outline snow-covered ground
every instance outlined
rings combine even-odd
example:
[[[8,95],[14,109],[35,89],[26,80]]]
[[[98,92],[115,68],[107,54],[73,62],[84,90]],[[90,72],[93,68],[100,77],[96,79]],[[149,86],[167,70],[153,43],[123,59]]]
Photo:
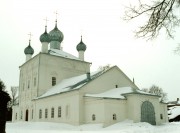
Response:
[[[120,133],[180,133],[180,122],[174,123],[168,123],[161,125],[157,126],[153,126],[147,123],[133,123],[132,121],[128,120],[126,120],[126,121],[115,124],[105,128],[103,128],[102,124],[87,124],[79,126],[74,126],[66,124],[59,123],[41,122],[22,122],[12,123],[8,122],[6,126],[6,133],[61,133],[59,132],[63,133],[67,132],[74,133],[84,132],[88,133],[93,132],[101,132]]]

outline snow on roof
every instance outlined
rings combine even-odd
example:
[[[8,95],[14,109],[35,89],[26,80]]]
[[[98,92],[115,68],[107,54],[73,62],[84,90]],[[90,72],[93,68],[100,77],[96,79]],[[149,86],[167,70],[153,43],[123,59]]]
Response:
[[[84,75],[77,76],[67,79],[62,80],[60,83],[51,88],[45,93],[39,97],[37,99],[53,95],[60,94],[60,93],[70,91],[75,90],[80,88],[88,82],[90,81],[87,78],[87,74],[82,74]],[[102,74],[105,71],[95,71],[97,72],[92,72],[90,75],[91,79],[90,80],[95,78]]]
[[[124,95],[123,97],[122,94],[126,93],[133,92],[133,88],[129,87],[122,87],[120,88],[115,88],[102,93],[96,94],[85,94],[85,96],[89,97],[104,98],[116,98],[125,99]]]
[[[61,50],[55,49],[50,49],[49,52],[49,54],[57,56],[59,56],[71,59],[80,60],[80,59],[75,56]]]
[[[175,101],[168,101],[168,105],[180,105],[180,103],[179,98]]]
[[[170,110],[168,112],[169,116],[168,114],[169,119],[172,119],[178,116],[179,114],[180,116],[180,106],[178,106],[170,108]]]
[[[137,89],[135,89],[131,87],[122,87],[118,88],[115,88],[102,93],[96,94],[85,94],[85,96],[89,97],[104,98],[114,98],[125,99],[125,96],[123,95],[128,94],[138,94],[151,95],[153,94],[151,94]],[[153,95],[153,96],[157,96],[155,95]]]

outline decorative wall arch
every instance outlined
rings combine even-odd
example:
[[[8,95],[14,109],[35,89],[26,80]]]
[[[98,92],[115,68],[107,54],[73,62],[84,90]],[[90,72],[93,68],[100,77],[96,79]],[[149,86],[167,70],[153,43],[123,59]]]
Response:
[[[153,104],[152,103],[148,101],[144,101],[141,106],[141,122],[147,122],[153,125],[156,125],[155,117],[155,113]]]

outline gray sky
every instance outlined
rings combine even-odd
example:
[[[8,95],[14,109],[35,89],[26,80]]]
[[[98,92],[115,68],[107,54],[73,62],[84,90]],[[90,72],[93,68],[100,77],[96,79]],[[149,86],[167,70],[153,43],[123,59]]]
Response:
[[[175,40],[167,39],[165,34],[162,32],[160,37],[152,41],[148,41],[141,39],[136,39],[133,32],[139,23],[143,23],[143,19],[141,18],[128,23],[122,20],[124,12],[124,6],[128,4],[130,1],[114,0],[17,0],[8,0],[4,1],[0,0],[0,5],[0,59],[1,63],[0,70],[0,77],[9,89],[11,85],[16,87],[19,83],[19,66],[25,61],[24,48],[27,47],[29,38],[29,32],[33,33],[31,44],[35,51],[35,55],[40,52],[41,44],[38,37],[44,32],[45,21],[43,20],[47,17],[49,21],[47,22],[48,32],[54,28],[56,15],[53,13],[58,10],[58,28],[64,33],[64,40],[62,44],[65,51],[77,56],[76,45],[79,43],[81,34],[83,35],[83,42],[87,45],[87,49],[85,53],[85,60],[91,62],[92,62],[91,71],[95,70],[100,66],[108,64],[117,65],[131,80],[134,76],[136,85],[140,88],[148,88],[154,84],[162,88],[167,93],[170,100],[173,100],[180,96],[180,56],[173,53],[173,51],[177,46],[180,41],[179,35],[180,33],[180,28],[176,28],[176,35],[174,39]]]

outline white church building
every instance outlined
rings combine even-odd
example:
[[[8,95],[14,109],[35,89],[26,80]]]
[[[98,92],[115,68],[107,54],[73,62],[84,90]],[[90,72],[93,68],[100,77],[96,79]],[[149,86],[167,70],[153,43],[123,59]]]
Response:
[[[163,123],[168,122],[167,113],[167,105],[159,101],[159,96],[148,93],[142,91],[116,66],[94,72],[90,72],[91,63],[83,60],[86,47],[82,40],[82,36],[80,42],[76,48],[79,54],[78,58],[62,50],[61,46],[64,36],[62,32],[58,29],[56,20],[55,28],[48,33],[46,25],[45,32],[39,37],[42,44],[41,52],[33,57],[34,50],[31,46],[31,42],[29,40],[29,45],[25,48],[24,52],[26,56],[26,61],[19,67],[20,71],[19,84],[19,103],[13,107],[13,112],[12,121],[15,122],[20,121],[43,122],[53,122],[66,123],[74,125],[78,125],[92,123],[101,123],[106,126],[128,119],[132,120],[135,122],[147,122],[151,124],[156,125]]]

